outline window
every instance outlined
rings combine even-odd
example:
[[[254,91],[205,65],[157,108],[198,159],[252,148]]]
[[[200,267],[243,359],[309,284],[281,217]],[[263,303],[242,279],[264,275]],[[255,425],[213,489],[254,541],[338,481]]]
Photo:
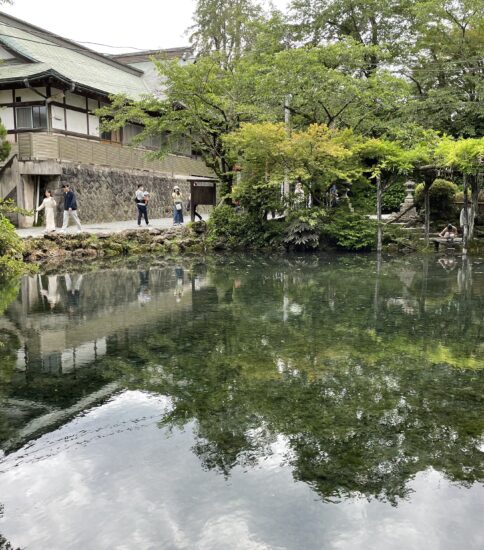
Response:
[[[112,131],[102,131],[100,137],[102,141],[108,141],[112,143],[121,143],[121,132],[120,128]]]
[[[28,129],[47,128],[47,110],[45,106],[34,106],[30,107],[16,107],[16,125],[18,129]]]

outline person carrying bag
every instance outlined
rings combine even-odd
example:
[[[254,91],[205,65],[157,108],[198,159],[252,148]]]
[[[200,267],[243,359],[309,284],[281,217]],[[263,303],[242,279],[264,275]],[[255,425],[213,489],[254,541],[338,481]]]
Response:
[[[183,197],[178,186],[174,186],[172,196],[173,203],[173,207],[174,225],[179,225],[183,224]]]

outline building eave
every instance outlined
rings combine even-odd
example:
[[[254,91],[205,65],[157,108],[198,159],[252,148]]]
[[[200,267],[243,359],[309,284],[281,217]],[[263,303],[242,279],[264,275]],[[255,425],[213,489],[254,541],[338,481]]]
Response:
[[[31,86],[36,86],[55,83],[59,84],[67,90],[76,91],[74,90],[86,92],[89,95],[100,96],[107,99],[112,94],[109,92],[94,88],[84,84],[72,80],[52,69],[43,71],[25,76],[14,77],[10,78],[0,78],[0,89],[7,89],[13,86],[17,85],[22,88],[26,86],[26,82]]]

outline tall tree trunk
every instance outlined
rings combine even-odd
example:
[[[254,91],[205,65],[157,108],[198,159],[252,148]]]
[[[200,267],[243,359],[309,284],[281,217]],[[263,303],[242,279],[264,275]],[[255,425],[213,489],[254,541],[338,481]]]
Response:
[[[376,177],[377,189],[377,202],[376,206],[377,210],[377,222],[378,226],[377,231],[377,252],[380,254],[382,250],[382,225],[381,221],[382,207],[382,193],[381,180],[381,176],[379,173]]]

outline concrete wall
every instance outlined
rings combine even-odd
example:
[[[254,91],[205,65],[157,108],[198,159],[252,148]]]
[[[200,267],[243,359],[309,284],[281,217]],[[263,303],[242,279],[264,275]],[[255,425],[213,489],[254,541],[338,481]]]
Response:
[[[97,223],[135,219],[137,215],[137,210],[134,200],[138,184],[143,184],[146,190],[150,192],[149,215],[153,218],[170,217],[172,213],[172,207],[171,196],[173,185],[178,185],[182,192],[185,203],[188,199],[189,191],[189,185],[186,181],[159,174],[133,170],[121,170],[83,165],[67,164],[62,164],[62,172],[59,185],[66,183],[76,192],[80,218],[83,223]],[[59,213],[58,222],[61,218],[63,205],[62,197],[55,197],[59,205]]]
[[[0,177],[0,198],[4,199],[8,198],[17,201],[18,187],[20,179],[17,157],[15,157],[1,170]],[[17,224],[18,222],[18,217],[15,213],[8,216],[8,217],[12,223]]]

